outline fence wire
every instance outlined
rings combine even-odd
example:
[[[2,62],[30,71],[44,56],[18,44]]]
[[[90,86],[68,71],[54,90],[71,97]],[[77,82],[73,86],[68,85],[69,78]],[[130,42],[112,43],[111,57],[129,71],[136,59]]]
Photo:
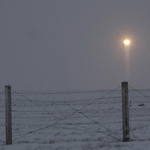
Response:
[[[50,144],[52,141],[63,142],[72,141],[73,142],[81,141],[96,141],[111,142],[122,141],[122,98],[121,91],[120,87],[113,90],[82,91],[71,91],[35,92],[19,92],[12,89],[12,122],[13,142],[17,142],[21,143],[26,142],[32,142],[45,143],[47,139],[51,139]],[[149,140],[150,136],[150,125],[149,127],[150,119],[149,120],[150,112],[150,89],[143,90],[135,89],[129,86],[129,96],[130,136],[130,140],[137,140],[141,141],[145,140]],[[5,142],[5,101],[4,92],[0,92],[0,131],[1,135],[0,142]]]
[[[130,132],[131,140],[137,140],[141,141],[148,140],[150,139],[150,127],[149,122],[150,124],[150,117],[149,119],[150,113],[150,90],[148,89],[142,90],[144,89],[136,89],[130,86],[129,85],[130,90],[129,91],[129,101],[130,105],[129,109],[130,123]]]
[[[44,142],[45,138],[54,139],[58,139],[60,140],[66,138],[66,141],[71,135],[74,140],[80,139],[81,141],[85,140],[85,137],[91,140],[93,136],[100,139],[111,141],[121,141],[121,105],[121,94],[120,87],[113,90],[82,91],[52,92],[18,92],[12,89],[12,116],[13,124],[12,122],[13,136],[13,142],[22,141],[22,142],[28,140],[32,142],[38,137],[41,142]]]

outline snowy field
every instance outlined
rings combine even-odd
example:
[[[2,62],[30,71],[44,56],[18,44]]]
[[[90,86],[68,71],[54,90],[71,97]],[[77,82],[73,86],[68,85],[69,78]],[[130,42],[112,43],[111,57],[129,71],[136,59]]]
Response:
[[[129,90],[130,112],[130,142],[122,143],[122,104],[121,89],[120,88],[113,90],[84,91],[59,91],[37,92],[19,92],[12,89],[12,124],[13,144],[8,146],[5,145],[5,102],[4,93],[0,94],[0,129],[1,137],[0,135],[1,150],[74,150],[89,150],[91,149],[96,150],[100,149],[107,150],[114,150],[118,149],[125,150],[129,149],[136,150],[149,150],[150,146],[150,97],[150,90],[137,90],[131,89]]]

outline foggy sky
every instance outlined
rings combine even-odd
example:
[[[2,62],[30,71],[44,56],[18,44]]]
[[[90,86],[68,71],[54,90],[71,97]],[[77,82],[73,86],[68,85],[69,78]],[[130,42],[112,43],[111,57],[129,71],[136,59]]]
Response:
[[[1,0],[0,3],[0,84],[0,90],[3,90],[5,85],[10,84],[15,90],[51,90],[98,89],[114,89],[122,84],[120,83],[125,80],[129,81],[129,84],[135,88],[150,88],[150,8],[149,10],[150,0],[144,0],[89,0]],[[131,38],[130,55],[130,75],[128,79],[126,73],[124,47],[123,42],[125,38]]]

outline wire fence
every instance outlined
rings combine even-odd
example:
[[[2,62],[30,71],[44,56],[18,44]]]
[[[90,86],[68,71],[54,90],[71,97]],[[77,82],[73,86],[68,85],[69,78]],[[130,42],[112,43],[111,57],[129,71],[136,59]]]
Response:
[[[130,86],[129,85],[130,90],[129,91],[129,98],[130,108],[129,112],[130,120],[130,132],[131,140],[137,140],[141,141],[150,140],[150,117],[150,89],[136,89]]]
[[[31,142],[38,143],[47,143],[70,142],[87,142],[91,141],[112,142],[122,141],[122,101],[121,88],[119,87],[113,90],[82,91],[66,91],[36,92],[19,92],[12,89],[12,135],[13,143],[27,143]],[[129,99],[130,133],[130,140],[150,140],[150,125],[149,127],[150,119],[150,89],[141,90],[130,87],[129,90]],[[0,134],[1,132],[0,142],[5,142],[5,104],[4,91],[0,95]]]
[[[113,141],[121,141],[121,127],[122,129],[121,120],[121,94],[120,87],[113,90],[84,91],[77,91],[39,92],[18,92],[12,89],[12,124],[13,138],[13,142],[26,142],[24,141],[33,142],[39,142],[44,143],[49,141],[51,143],[55,141],[63,142],[74,141],[88,141],[96,140]]]

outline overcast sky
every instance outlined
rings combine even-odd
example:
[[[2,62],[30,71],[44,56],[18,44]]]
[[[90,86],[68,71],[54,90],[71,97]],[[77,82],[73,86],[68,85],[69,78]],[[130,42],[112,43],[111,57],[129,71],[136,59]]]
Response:
[[[150,0],[0,0],[0,85],[0,89],[3,90],[5,85],[10,84],[15,90],[55,90],[94,89],[114,89],[120,85],[123,80],[128,80],[130,85],[136,88],[150,88]],[[126,38],[131,39],[130,52],[130,76],[127,77],[125,62],[125,48],[122,41]]]

